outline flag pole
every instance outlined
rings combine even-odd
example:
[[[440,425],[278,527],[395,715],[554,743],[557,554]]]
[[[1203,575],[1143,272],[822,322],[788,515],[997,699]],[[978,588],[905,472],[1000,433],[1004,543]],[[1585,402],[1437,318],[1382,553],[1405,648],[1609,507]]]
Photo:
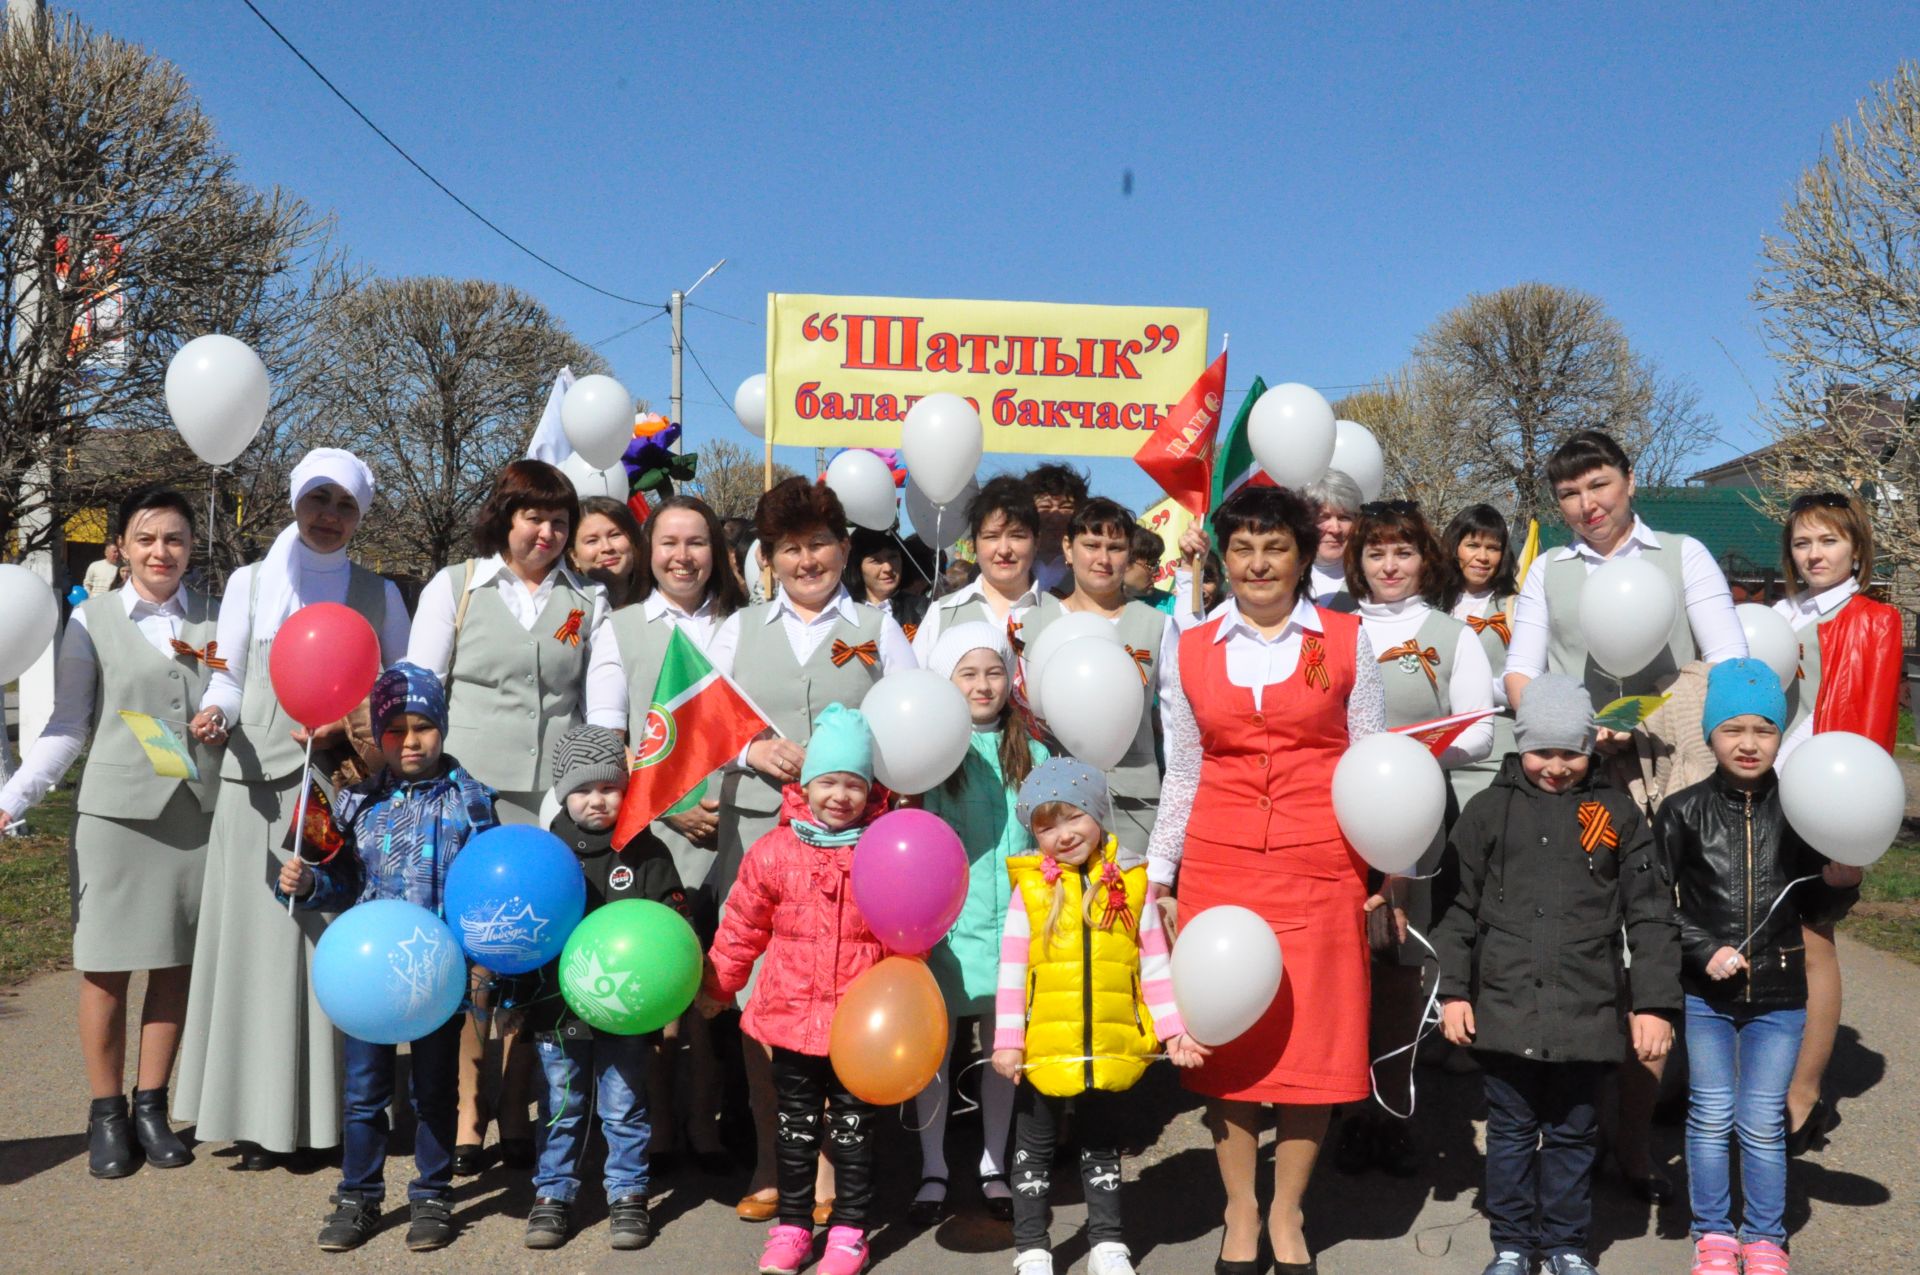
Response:
[[[1190,591],[1189,605],[1191,613],[1196,616],[1204,612],[1203,563],[1189,557]],[[1211,469],[1218,459],[1217,424],[1213,453],[1209,465],[1209,488],[1207,502],[1195,523],[1205,535],[1207,519],[1211,512]],[[1227,353],[1231,333],[1222,333],[1222,356]],[[1223,391],[1221,410],[1224,414],[1225,403]]]

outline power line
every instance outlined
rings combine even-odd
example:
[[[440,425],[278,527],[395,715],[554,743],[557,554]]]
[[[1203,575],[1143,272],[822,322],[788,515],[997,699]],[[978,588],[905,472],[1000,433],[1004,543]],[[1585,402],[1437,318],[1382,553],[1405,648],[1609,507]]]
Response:
[[[596,293],[628,304],[646,306],[658,303],[638,300],[600,287],[572,273],[534,250],[510,234],[479,211],[429,171],[390,136],[350,99],[284,34],[249,0],[240,0],[253,15],[346,106],[383,141],[421,175],[478,221],[521,252],[569,280]]]
[[[723,317],[744,325],[756,327],[760,325],[757,320],[741,317],[694,302],[690,301],[685,302],[686,306]]]
[[[664,305],[653,315],[598,341],[591,343],[592,348],[601,348],[667,315],[669,311]]]
[[[719,387],[705,367],[689,342],[682,336],[682,346],[692,358],[704,378],[720,400],[724,403],[730,403],[729,396]]]

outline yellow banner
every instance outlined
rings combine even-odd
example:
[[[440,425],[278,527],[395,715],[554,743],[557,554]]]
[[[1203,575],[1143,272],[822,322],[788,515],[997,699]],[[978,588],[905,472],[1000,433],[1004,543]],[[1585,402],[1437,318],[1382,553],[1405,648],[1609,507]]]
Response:
[[[1153,582],[1156,588],[1169,589],[1174,588],[1175,572],[1181,561],[1179,543],[1181,537],[1195,520],[1194,515],[1178,502],[1169,497],[1150,507],[1141,514],[1139,520],[1140,525],[1160,536],[1163,542],[1163,554]]]
[[[1098,306],[1024,302],[851,297],[777,293],[768,295],[767,438],[776,443],[833,447],[898,447],[902,419],[918,398],[942,391],[966,397],[979,409],[989,452],[1091,456],[1131,456],[1197,379],[1207,363],[1208,311],[1199,308]]]

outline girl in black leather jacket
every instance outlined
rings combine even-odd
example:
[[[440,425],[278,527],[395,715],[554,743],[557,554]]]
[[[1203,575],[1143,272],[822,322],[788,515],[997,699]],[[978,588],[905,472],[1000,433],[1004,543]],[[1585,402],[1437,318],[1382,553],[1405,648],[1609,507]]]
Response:
[[[1795,833],[1782,814],[1774,765],[1786,716],[1786,701],[1777,676],[1759,660],[1724,661],[1711,670],[1702,725],[1718,765],[1715,775],[1668,798],[1659,812],[1656,833],[1675,880],[1680,926],[1691,1098],[1686,1141],[1697,1272],[1785,1275],[1785,1100],[1796,1062],[1805,1017],[1806,985],[1801,924],[1835,918],[1856,898],[1860,870],[1827,862]],[[1738,1128],[1745,1218],[1737,1228],[1731,1215],[1728,1145]]]

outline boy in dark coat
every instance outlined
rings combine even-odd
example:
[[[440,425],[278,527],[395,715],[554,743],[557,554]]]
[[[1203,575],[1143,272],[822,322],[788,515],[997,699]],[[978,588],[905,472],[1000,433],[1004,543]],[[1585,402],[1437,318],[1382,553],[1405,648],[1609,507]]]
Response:
[[[1457,893],[1432,936],[1439,959],[1444,1034],[1456,1045],[1473,1045],[1482,1064],[1488,1110],[1485,1207],[1496,1255],[1484,1275],[1527,1275],[1537,1253],[1545,1275],[1582,1275],[1595,1269],[1586,1255],[1597,1144],[1596,1106],[1602,1078],[1621,1056],[1629,1032],[1637,1055],[1647,1061],[1665,1056],[1672,1042],[1671,1016],[1681,1007],[1678,938],[1669,877],[1648,825],[1630,794],[1603,785],[1592,768],[1593,712],[1586,688],[1564,675],[1546,675],[1529,684],[1515,719],[1519,755],[1508,758],[1491,788],[1470,800],[1449,838],[1460,869]],[[1630,975],[1631,1025],[1622,1025],[1620,986]],[[1620,935],[1624,923],[1632,958],[1630,971],[1622,969]]]

